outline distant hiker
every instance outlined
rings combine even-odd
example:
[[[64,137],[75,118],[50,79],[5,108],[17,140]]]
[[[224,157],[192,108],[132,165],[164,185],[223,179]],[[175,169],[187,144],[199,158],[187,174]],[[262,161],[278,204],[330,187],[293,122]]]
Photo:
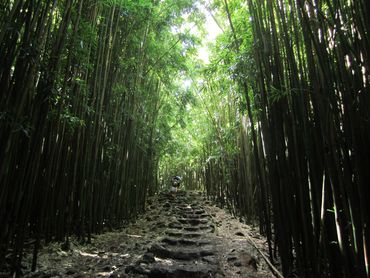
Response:
[[[175,197],[179,187],[180,187],[180,185],[182,178],[179,176],[173,176],[171,180],[171,187],[170,191],[172,196]]]

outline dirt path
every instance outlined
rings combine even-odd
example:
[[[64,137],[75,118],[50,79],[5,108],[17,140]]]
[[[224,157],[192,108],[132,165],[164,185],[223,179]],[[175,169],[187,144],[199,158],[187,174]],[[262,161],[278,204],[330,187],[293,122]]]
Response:
[[[256,250],[246,239],[246,235],[253,236],[253,240],[261,250],[266,251],[265,240],[248,226],[241,223],[223,210],[212,205],[196,192],[179,192],[174,200],[169,194],[161,194],[149,199],[147,211],[135,223],[120,231],[103,234],[95,237],[91,245],[83,246],[73,244],[70,252],[61,251],[57,243],[41,250],[38,265],[38,270],[34,273],[27,271],[31,258],[26,256],[25,265],[25,277],[171,277],[228,277],[273,277],[265,263]]]

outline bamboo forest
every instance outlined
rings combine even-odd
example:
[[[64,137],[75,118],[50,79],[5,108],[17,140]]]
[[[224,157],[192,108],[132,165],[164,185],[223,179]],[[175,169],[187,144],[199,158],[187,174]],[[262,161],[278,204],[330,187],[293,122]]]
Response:
[[[0,0],[0,277],[336,277],[369,277],[370,153],[370,0]]]

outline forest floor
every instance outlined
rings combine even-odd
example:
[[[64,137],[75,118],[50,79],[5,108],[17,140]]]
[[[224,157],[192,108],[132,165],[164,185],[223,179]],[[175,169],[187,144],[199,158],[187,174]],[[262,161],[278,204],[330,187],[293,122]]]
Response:
[[[248,236],[264,254],[267,250],[266,239],[258,234],[255,229],[240,222],[224,210],[214,206],[199,193],[195,192],[179,192],[174,200],[169,194],[162,193],[149,199],[146,212],[139,217],[136,222],[119,231],[105,233],[94,237],[90,245],[80,245],[72,241],[70,251],[66,252],[61,250],[60,244],[50,244],[40,250],[36,272],[29,271],[32,259],[31,254],[26,255],[24,262],[24,277],[31,277],[178,277],[200,277],[274,277],[259,252],[250,243]]]

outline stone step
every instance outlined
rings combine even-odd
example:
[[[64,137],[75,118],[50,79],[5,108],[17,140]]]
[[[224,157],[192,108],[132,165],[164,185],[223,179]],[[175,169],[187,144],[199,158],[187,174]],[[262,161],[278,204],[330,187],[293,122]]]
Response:
[[[186,264],[179,264],[181,265],[176,264],[169,267],[167,264],[157,263],[151,266],[151,271],[148,277],[153,278],[162,278],[160,277],[166,278],[170,277],[179,278],[206,278],[213,277],[217,272],[217,266],[199,262],[196,264],[192,263]]]
[[[176,229],[182,229],[184,228],[183,224],[176,222],[170,222],[168,225],[169,228]]]
[[[178,214],[174,214],[176,215],[180,216],[179,217],[191,219],[209,219],[211,218],[210,215],[206,214],[201,214],[185,213],[182,213]]]
[[[141,263],[134,266],[130,266],[126,268],[126,273],[130,273],[135,274],[135,277],[139,275],[143,275],[144,277],[155,278],[195,278],[204,278],[215,277],[218,270],[217,265],[208,263],[207,262],[197,261],[196,264],[194,262],[174,261],[168,262],[168,260],[156,260],[154,263],[148,264]]]
[[[138,259],[135,263],[126,268],[129,277],[182,278],[225,277],[221,273],[214,242],[214,238],[211,234],[216,230],[212,216],[207,213],[203,206],[202,196],[198,194],[178,192],[175,198],[170,194],[161,194],[159,198],[160,202],[156,205],[152,202],[150,207],[153,211],[158,210],[158,216],[152,217],[153,221],[156,217],[160,218],[156,221],[166,223],[162,230],[163,236],[150,246],[145,254]]]
[[[209,220],[207,219],[191,218],[180,218],[178,219],[177,220],[177,221],[183,224],[189,224],[193,226],[199,225],[201,224],[205,224],[209,223]]]
[[[187,232],[176,230],[169,230],[165,232],[168,236],[175,237],[193,238],[198,238],[204,236],[204,234],[203,233],[191,232]]]
[[[205,219],[209,218],[207,219],[211,218],[211,216],[207,214],[180,214],[181,217],[191,219]]]
[[[182,207],[176,206],[178,207],[175,207],[176,210],[182,212],[187,213],[191,212],[190,213],[194,212],[194,209],[188,206]]]
[[[157,257],[167,259],[185,260],[186,261],[200,259],[201,257],[214,255],[215,252],[213,247],[194,247],[182,246],[179,248],[175,246],[165,246],[158,244],[153,244],[149,249],[148,251],[152,253]]]
[[[212,242],[208,240],[192,239],[181,237],[166,237],[162,239],[162,242],[172,245],[176,245],[180,246],[183,245],[190,246],[194,245],[195,246],[199,246],[210,245],[211,243]]]
[[[202,233],[212,233],[216,230],[215,229],[214,225],[210,224],[194,226],[189,226],[184,224],[170,223],[168,227],[172,229],[182,230],[190,232],[193,232],[202,231]]]
[[[188,231],[193,231],[191,232],[197,231],[210,232],[214,232],[215,228],[214,225],[210,224],[206,225],[190,226],[185,226],[184,225],[183,230]]]
[[[176,206],[175,208],[180,211],[191,212],[198,214],[205,213],[205,210],[201,207],[203,206],[193,207],[192,207],[188,205],[186,206]]]

